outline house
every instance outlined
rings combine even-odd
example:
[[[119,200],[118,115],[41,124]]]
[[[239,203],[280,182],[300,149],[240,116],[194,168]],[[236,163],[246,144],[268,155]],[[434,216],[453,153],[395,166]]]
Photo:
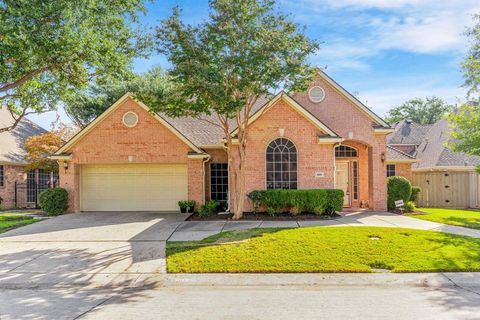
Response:
[[[0,134],[0,204],[1,208],[22,207],[33,207],[36,203],[38,193],[53,184],[52,179],[58,179],[51,173],[40,169],[26,172],[24,167],[28,164],[25,159],[25,142],[28,138],[48,132],[41,127],[24,117],[13,130],[2,132]],[[0,128],[8,127],[15,121],[6,107],[0,107]]]
[[[178,210],[177,201],[187,199],[194,200],[200,204],[212,198],[227,203],[232,191],[229,181],[227,158],[223,143],[224,135],[221,129],[211,123],[215,118],[196,119],[188,117],[172,118],[160,113],[151,113],[146,105],[126,94],[63,146],[52,157],[60,163],[60,184],[69,192],[69,207],[71,211],[143,211],[148,210],[165,211]],[[315,80],[310,83],[308,90],[290,95],[282,92],[274,96],[259,99],[249,120],[250,127],[247,150],[246,187],[247,192],[269,188],[342,188],[345,192],[344,207],[369,207],[375,210],[386,210],[386,135],[394,131],[389,125],[323,72],[319,72]],[[246,198],[247,211],[250,204]]]
[[[454,152],[446,146],[450,139],[450,128],[448,120],[441,120],[433,124],[421,125],[405,119],[395,126],[395,132],[389,135],[387,139],[387,175],[401,175],[409,179],[413,184],[421,187],[422,191],[419,196],[418,202],[420,206],[455,207],[465,207],[478,208],[480,204],[480,178],[475,169],[480,163],[480,157],[467,155],[461,152]]]

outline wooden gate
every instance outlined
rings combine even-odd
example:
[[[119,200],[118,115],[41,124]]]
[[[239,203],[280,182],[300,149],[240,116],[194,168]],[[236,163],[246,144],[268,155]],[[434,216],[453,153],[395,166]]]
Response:
[[[469,172],[444,171],[440,172],[413,172],[413,185],[421,187],[421,192],[417,201],[417,206],[432,207],[479,207],[480,196],[479,193],[479,175],[474,172]]]

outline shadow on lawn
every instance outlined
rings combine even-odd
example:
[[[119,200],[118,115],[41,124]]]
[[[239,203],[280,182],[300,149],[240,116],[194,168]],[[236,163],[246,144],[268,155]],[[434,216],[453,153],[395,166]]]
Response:
[[[474,229],[480,229],[480,218],[474,218],[476,219],[471,218],[467,219],[468,218],[452,217],[447,217],[449,218],[445,218],[445,222],[443,223],[454,225],[466,227]]]

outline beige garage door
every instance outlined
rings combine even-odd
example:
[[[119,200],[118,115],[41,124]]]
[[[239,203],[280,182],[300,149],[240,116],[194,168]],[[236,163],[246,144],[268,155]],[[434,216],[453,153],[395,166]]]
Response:
[[[187,199],[188,189],[187,169],[186,165],[144,164],[129,164],[125,165],[83,165],[81,171],[81,211],[178,211],[178,201]]]

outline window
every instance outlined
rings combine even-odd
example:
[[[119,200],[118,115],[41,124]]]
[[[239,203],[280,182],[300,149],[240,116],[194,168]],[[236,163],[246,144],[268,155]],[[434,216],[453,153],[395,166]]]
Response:
[[[266,152],[266,185],[267,189],[297,189],[297,151],[295,145],[289,140],[282,137],[271,142],[268,146]]]
[[[357,150],[351,147],[343,145],[342,145],[335,148],[335,157],[357,157]]]
[[[393,164],[387,164],[387,177],[394,176],[396,175],[396,166]]]
[[[0,187],[4,187],[4,166],[2,165],[0,165]]]
[[[228,198],[228,163],[212,163],[210,166],[210,194],[211,200],[215,200],[219,202],[224,206],[226,205]]]
[[[353,164],[353,198],[354,200],[358,200],[359,198],[359,184],[358,165],[358,161],[353,161],[352,166]]]

